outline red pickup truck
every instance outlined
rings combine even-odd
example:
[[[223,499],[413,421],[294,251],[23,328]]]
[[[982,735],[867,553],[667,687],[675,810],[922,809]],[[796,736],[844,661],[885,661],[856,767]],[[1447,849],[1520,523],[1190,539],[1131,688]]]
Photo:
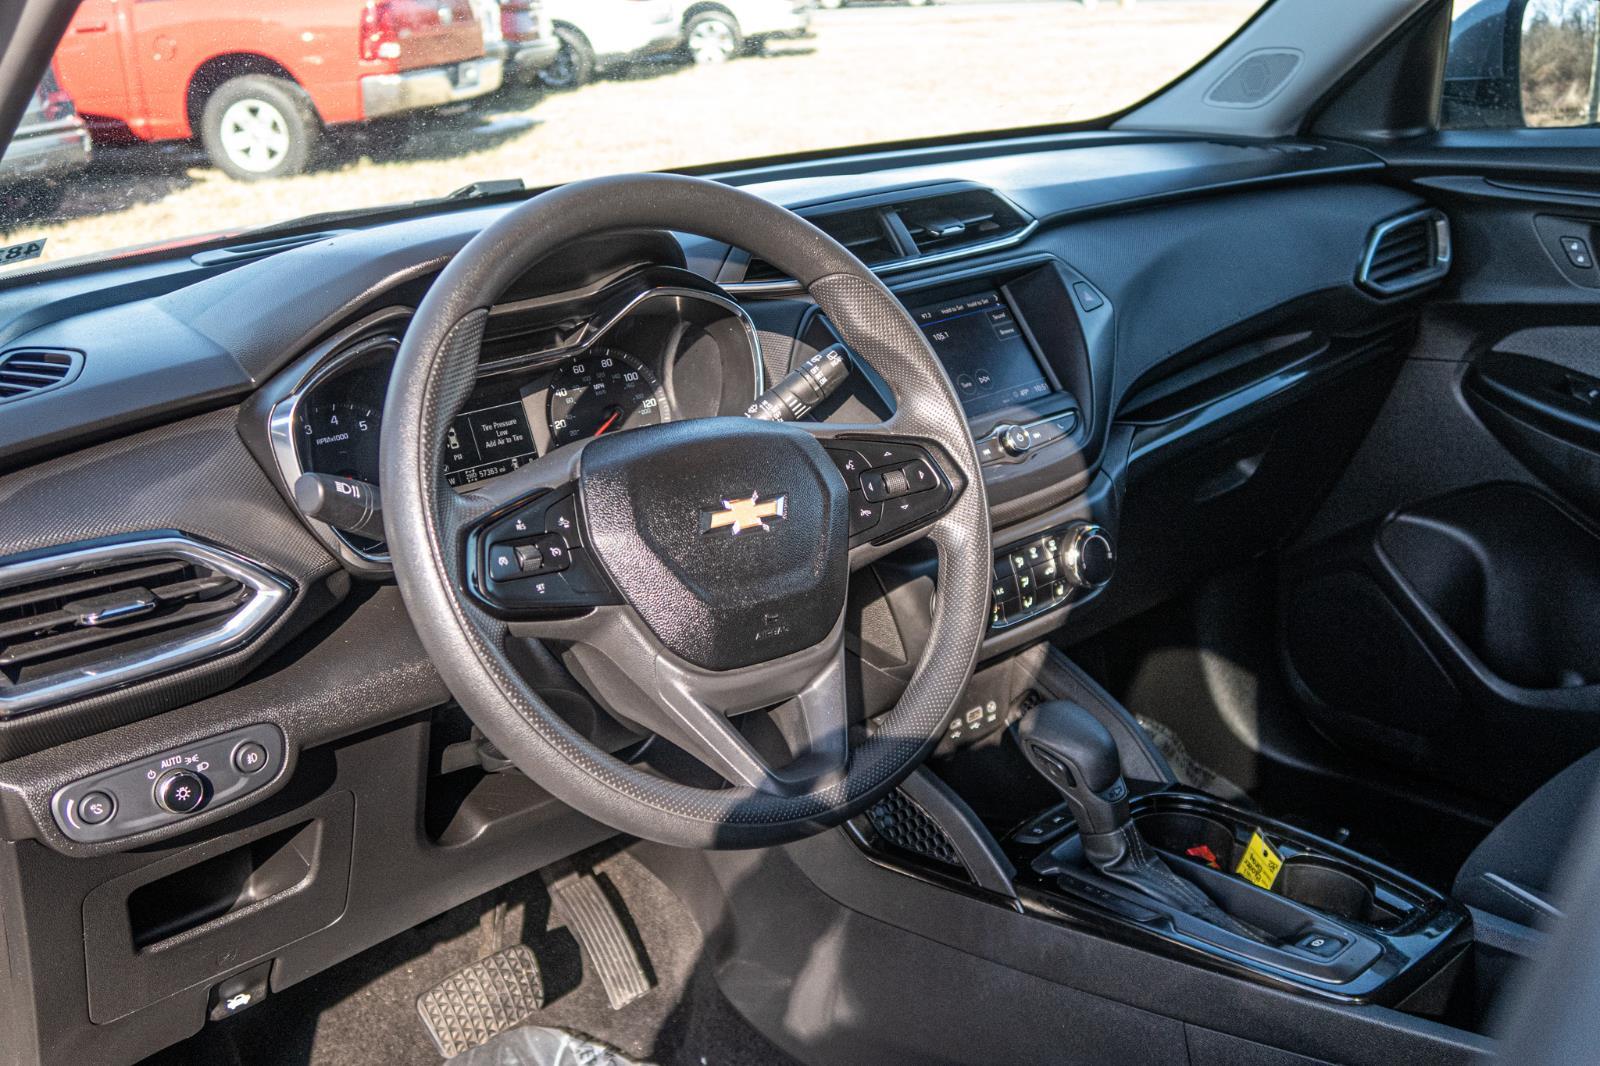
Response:
[[[294,174],[306,167],[324,127],[452,103],[492,92],[502,84],[502,58],[485,54],[485,32],[471,0],[83,0],[55,56],[59,78],[97,139],[155,141],[199,137],[213,163],[236,179],[251,180]]]

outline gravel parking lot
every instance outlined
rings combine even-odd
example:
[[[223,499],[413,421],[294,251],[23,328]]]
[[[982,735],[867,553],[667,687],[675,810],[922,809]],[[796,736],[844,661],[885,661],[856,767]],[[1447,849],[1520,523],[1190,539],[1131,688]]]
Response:
[[[597,174],[765,156],[808,149],[1085,119],[1124,106],[1169,81],[1219,44],[1260,6],[1263,0],[1148,0],[1128,9],[1106,2],[1091,12],[1073,2],[967,3],[918,8],[865,6],[817,12],[811,39],[774,43],[766,54],[704,69],[657,61],[570,93],[550,94],[509,90],[463,114],[418,117],[339,136],[317,170],[290,179],[241,184],[208,167],[190,147],[103,149],[89,171],[73,180],[58,219],[15,227],[10,240],[46,238],[49,261],[199,232],[240,229],[300,215],[440,195],[473,180],[518,177],[533,187]]]

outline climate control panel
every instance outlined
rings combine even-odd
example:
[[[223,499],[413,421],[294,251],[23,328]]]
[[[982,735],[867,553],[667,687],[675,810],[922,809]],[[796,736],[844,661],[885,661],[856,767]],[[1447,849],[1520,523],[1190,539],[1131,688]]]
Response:
[[[1005,629],[1066,604],[1076,593],[1094,591],[1110,581],[1115,563],[1114,547],[1105,529],[1092,523],[1078,522],[995,553],[990,620],[990,630]]]
[[[285,763],[285,737],[275,725],[257,724],[205,739],[98,773],[59,789],[52,798],[52,814],[61,831],[72,840],[89,843],[113,840],[175,823],[191,815],[248,794],[275,778]]]

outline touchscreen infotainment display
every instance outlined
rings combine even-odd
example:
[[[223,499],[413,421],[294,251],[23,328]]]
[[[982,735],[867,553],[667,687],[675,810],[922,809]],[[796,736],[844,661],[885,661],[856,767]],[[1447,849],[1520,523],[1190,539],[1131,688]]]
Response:
[[[1052,389],[1038,360],[1005,300],[998,291],[990,290],[911,309],[911,313],[945,367],[969,416],[976,416],[1051,393]]]

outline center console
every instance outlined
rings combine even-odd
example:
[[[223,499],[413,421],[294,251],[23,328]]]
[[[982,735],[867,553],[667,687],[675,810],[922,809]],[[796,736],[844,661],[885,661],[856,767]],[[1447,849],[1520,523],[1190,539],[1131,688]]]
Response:
[[[1136,797],[1122,774],[1116,741],[1098,718],[1077,704],[1061,701],[1039,704],[1023,718],[1016,733],[1025,756],[1066,800],[1013,832],[1008,842],[1018,875],[1018,899],[1043,914],[1093,921],[1108,932],[1269,981],[1346,1000],[1362,1000],[1411,988],[1470,939],[1466,909],[1397,871],[1290,824],[1235,807],[1203,794],[1162,788]]]

